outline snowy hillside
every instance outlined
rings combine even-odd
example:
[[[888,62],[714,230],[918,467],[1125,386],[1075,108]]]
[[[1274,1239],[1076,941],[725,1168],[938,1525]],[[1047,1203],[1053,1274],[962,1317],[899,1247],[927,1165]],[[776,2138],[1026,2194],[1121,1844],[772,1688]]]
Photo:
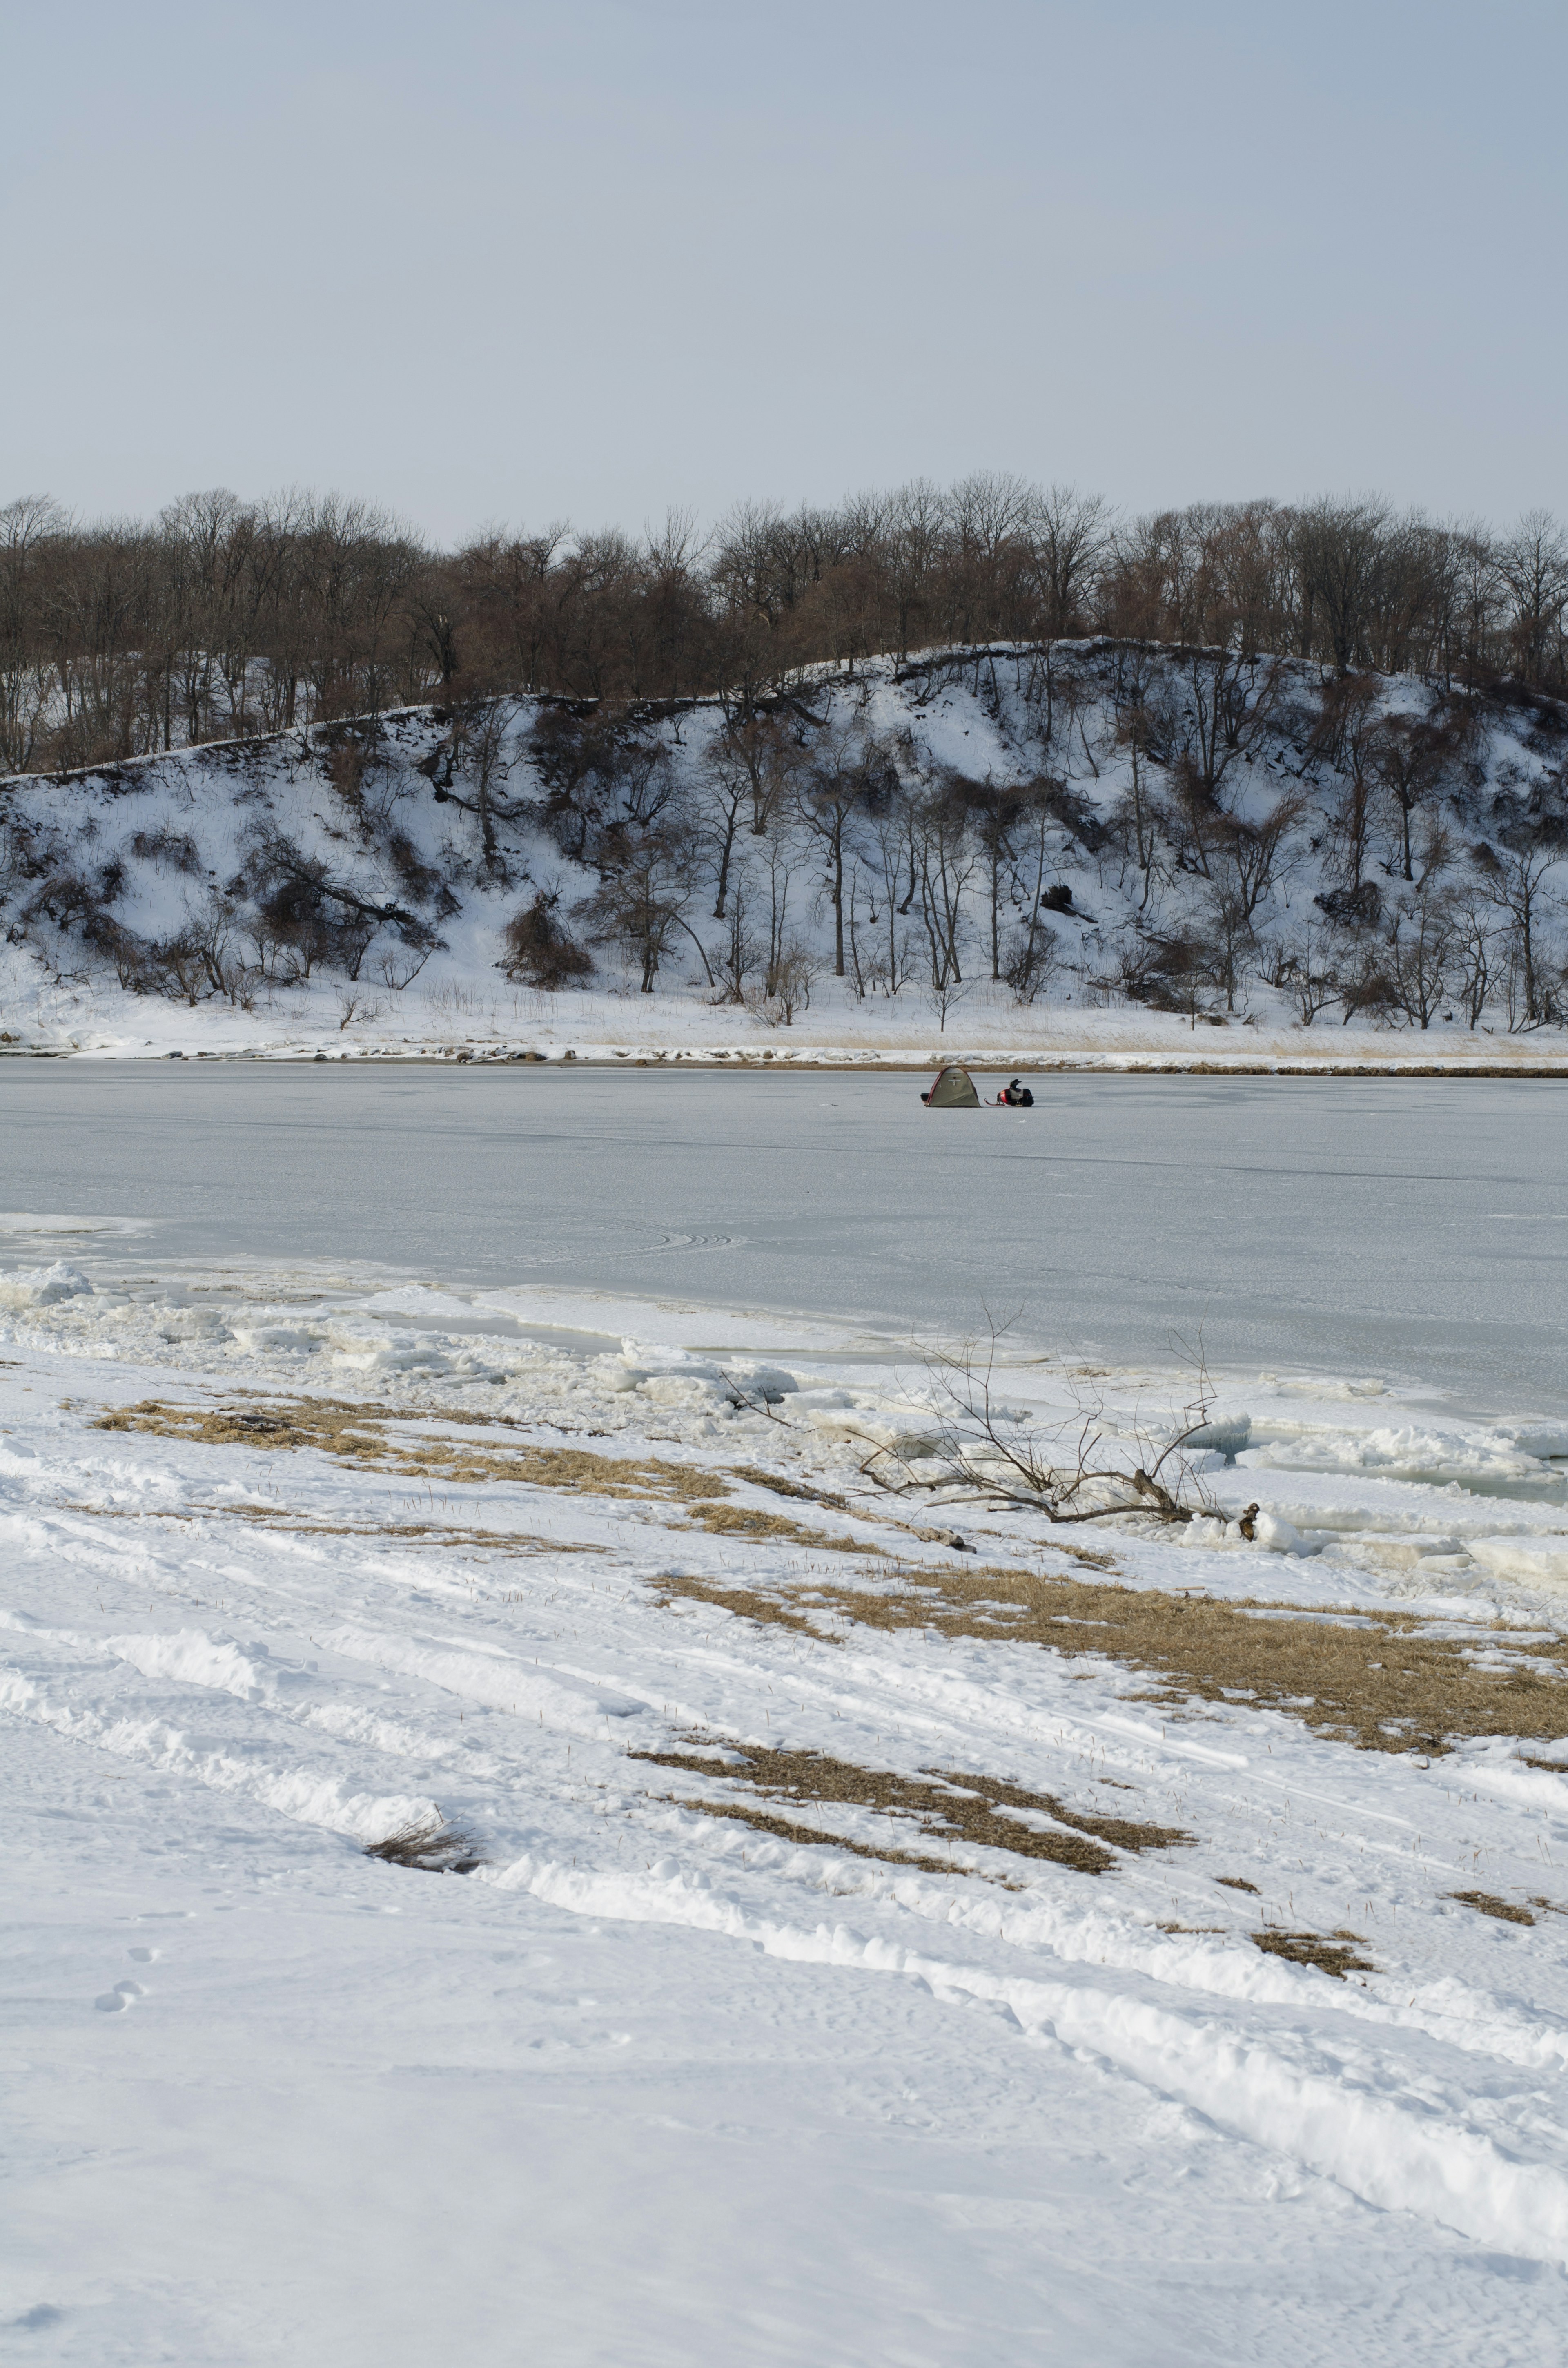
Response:
[[[1452,693],[1410,677],[1332,676],[1308,664],[1102,641],[960,651],[802,677],[788,693],[629,709],[526,698],[411,710],[57,777],[17,776],[0,791],[0,1029],[13,1047],[124,1053],[313,1051],[925,1056],[935,1047],[1006,1057],[1551,1058],[1567,1007],[1557,893],[1568,883],[1568,710],[1536,695]]]

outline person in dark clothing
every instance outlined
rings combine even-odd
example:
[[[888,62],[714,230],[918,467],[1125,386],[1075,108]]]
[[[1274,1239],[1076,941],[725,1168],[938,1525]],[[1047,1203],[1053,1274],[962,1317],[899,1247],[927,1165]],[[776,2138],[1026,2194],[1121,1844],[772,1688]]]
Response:
[[[998,1106],[1011,1108],[1033,1108],[1034,1099],[1031,1091],[1015,1076],[1002,1091],[998,1098]]]

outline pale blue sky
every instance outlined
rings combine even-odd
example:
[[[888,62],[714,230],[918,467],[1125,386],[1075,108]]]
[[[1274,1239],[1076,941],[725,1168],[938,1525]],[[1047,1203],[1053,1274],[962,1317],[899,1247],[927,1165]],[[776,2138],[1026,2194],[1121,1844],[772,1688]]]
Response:
[[[640,526],[683,504],[709,519],[742,495],[812,500],[985,466],[1079,483],[1127,507],[1357,488],[1501,520],[1537,502],[1568,513],[1563,285],[1568,12],[1558,5],[1232,5],[901,0],[315,0],[6,3],[0,193],[7,336],[0,377],[0,495],[49,489],[79,512],[148,512],[176,493],[222,483],[254,495],[290,482],[377,497],[443,540],[491,520]]]

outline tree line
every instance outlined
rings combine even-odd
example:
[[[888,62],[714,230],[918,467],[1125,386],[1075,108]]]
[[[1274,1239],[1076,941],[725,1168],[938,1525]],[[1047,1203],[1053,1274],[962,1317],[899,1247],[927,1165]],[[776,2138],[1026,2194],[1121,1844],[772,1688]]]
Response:
[[[76,522],[47,497],[26,497],[0,510],[0,771],[58,771],[216,739],[243,738],[425,700],[448,704],[513,692],[633,702],[774,693],[803,666],[991,641],[1042,643],[1090,635],[1309,659],[1339,675],[1409,670],[1450,688],[1516,680],[1535,690],[1568,696],[1568,531],[1538,510],[1504,533],[1474,521],[1439,521],[1374,498],[1209,505],[1123,518],[1096,496],[984,472],[944,489],[924,482],[825,508],[743,504],[706,535],[678,514],[655,533],[487,532],[449,552],[437,549],[369,504],[293,493],[253,503],[223,490],[181,497],[150,522]]]

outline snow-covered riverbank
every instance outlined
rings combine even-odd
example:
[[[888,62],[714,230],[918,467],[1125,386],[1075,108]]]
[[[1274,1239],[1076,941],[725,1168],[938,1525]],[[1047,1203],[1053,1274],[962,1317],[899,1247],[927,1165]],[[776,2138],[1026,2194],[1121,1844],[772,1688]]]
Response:
[[[1417,1032],[1369,1025],[1292,1027],[1280,1021],[1190,1021],[1177,1014],[1051,1004],[1022,1009],[1005,990],[982,986],[948,1016],[944,1029],[918,997],[859,1001],[830,979],[788,1029],[686,992],[545,994],[463,977],[394,997],[322,983],[263,1000],[248,1012],[212,999],[192,1005],[124,994],[100,978],[57,982],[15,954],[0,982],[0,1054],[123,1061],[203,1059],[550,1062],[925,1069],[956,1059],[983,1070],[1195,1070],[1244,1074],[1467,1074],[1568,1076],[1568,1057],[1558,1031],[1471,1031],[1456,1020]]]
[[[877,1449],[925,1476],[939,1421],[929,1372],[835,1326],[588,1293],[448,1288],[272,1263],[165,1266],[131,1232],[51,1242],[40,1229],[0,1284],[0,1736],[11,1813],[13,2244],[0,2307],[40,2359],[422,2363],[441,2353],[659,2362],[1304,2361],[1511,2362],[1552,2356],[1568,2244],[1562,1642],[1568,1586],[1562,1410],[1500,1421],[1346,1376],[1226,1372],[1195,1476],[1207,1519],[1065,1531],[950,1494],[888,1495],[863,1470]],[[1111,1442],[1158,1437],[1171,1414],[1168,1374],[1028,1360],[999,1377],[1022,1432],[1094,1403]],[[366,1860],[362,1845],[437,1809],[471,1835],[485,1863],[443,1878]]]

